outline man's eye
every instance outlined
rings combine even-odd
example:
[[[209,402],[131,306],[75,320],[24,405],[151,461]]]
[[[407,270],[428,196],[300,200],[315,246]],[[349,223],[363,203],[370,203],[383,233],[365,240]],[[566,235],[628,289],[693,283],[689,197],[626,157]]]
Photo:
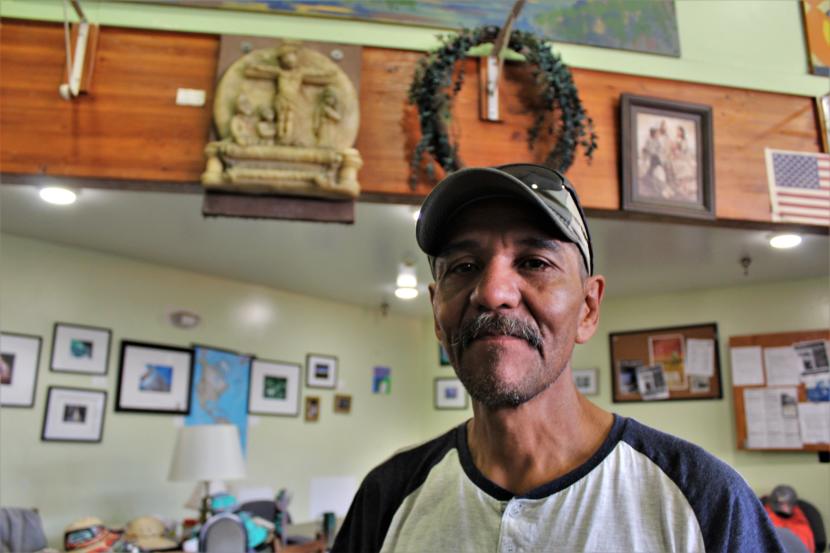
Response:
[[[460,274],[472,272],[475,268],[474,264],[470,262],[463,262],[454,265],[451,267],[450,272],[455,273],[462,273]]]
[[[545,261],[541,259],[535,258],[532,258],[521,261],[521,267],[526,269],[537,270],[547,268],[549,264]]]

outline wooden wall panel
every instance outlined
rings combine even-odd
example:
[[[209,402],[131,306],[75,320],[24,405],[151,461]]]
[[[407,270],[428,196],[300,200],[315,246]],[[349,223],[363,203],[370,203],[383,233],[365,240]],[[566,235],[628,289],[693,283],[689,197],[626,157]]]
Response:
[[[722,219],[771,222],[770,206],[764,157],[764,147],[803,151],[821,151],[813,98],[753,91],[587,70],[573,69],[574,77],[582,99],[599,135],[599,148],[589,163],[580,152],[568,173],[586,207],[602,210],[619,210],[620,162],[619,97],[623,92],[712,105],[714,118],[717,218]],[[420,53],[365,48],[361,97],[362,123],[358,146],[366,163],[360,179],[365,192],[419,197],[430,191],[429,183],[420,183],[414,191],[408,187],[410,148],[417,142],[418,132],[417,114],[406,102],[407,89]],[[525,130],[531,122],[531,115],[517,103],[509,106],[503,100],[504,121],[495,123],[478,120],[476,61],[468,60],[466,68],[467,82],[454,102],[453,134],[461,138],[460,156],[467,165],[492,164],[542,159],[544,152],[537,148],[535,156],[527,150]],[[516,96],[522,88],[514,82],[506,82],[502,91],[503,96]],[[508,67],[508,77],[516,72]]]
[[[69,103],[56,94],[64,72],[63,31],[59,24],[3,20],[0,37],[0,168],[4,173],[45,174],[165,183],[174,189],[177,183],[196,184],[203,169],[202,150],[209,133],[213,84],[219,44],[219,36],[111,28],[102,28],[91,94]],[[599,135],[599,148],[589,165],[580,152],[569,173],[586,207],[611,214],[619,208],[619,94],[626,92],[711,105],[714,111],[717,218],[762,223],[771,221],[763,147],[808,151],[820,151],[816,117],[812,98],[576,69],[573,75]],[[431,189],[431,183],[421,182],[412,190],[408,184],[410,153],[418,138],[417,113],[407,102],[407,90],[420,53],[367,47],[362,50],[360,102],[362,122],[357,144],[365,162],[360,177],[365,199],[417,201]],[[526,131],[531,118],[528,108],[516,101],[502,102],[504,122],[492,123],[478,120],[477,60],[466,61],[466,83],[454,103],[453,133],[461,138],[461,157],[468,166],[540,159],[545,148],[537,148],[536,155],[527,152]],[[208,89],[206,108],[177,107],[174,102],[176,87]],[[517,97],[524,91],[517,77],[523,69],[508,66],[508,80],[503,84],[502,97]]]
[[[58,96],[58,87],[65,75],[63,27],[54,24],[4,20],[0,32],[0,141],[2,148],[0,167],[3,172],[190,183],[197,179],[204,165],[202,151],[208,134],[218,41],[217,36],[171,33],[115,28],[101,28],[90,94],[68,102]],[[204,108],[178,106],[174,103],[178,87],[208,90],[208,102]]]

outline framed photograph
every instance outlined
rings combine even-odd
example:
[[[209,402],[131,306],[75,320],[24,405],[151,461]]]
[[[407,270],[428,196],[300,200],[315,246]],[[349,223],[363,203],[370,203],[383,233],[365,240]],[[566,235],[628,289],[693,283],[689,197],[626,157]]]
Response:
[[[41,344],[41,337],[32,335],[3,332],[0,336],[0,405],[7,407],[33,407],[40,358]]]
[[[468,405],[467,394],[460,380],[455,378],[436,378],[434,382],[434,403],[435,409],[443,410],[456,409],[466,409]]]
[[[336,394],[334,397],[334,412],[340,414],[349,414],[351,411],[352,399],[352,395],[342,394]]]
[[[191,349],[157,344],[123,340],[121,344],[115,411],[166,414],[187,414],[190,409],[190,394],[193,369],[193,353]]]
[[[316,396],[306,396],[305,401],[305,415],[304,419],[308,422],[316,422],[319,420],[320,412],[320,398]]]
[[[718,332],[716,322],[683,326],[616,332],[609,333],[611,359],[612,397],[614,403],[664,400],[721,399],[723,394],[718,344]]]
[[[598,394],[598,368],[591,368],[589,369],[575,369],[572,371],[575,384],[578,391],[584,395],[594,395]]]
[[[338,361],[337,357],[317,354],[308,354],[306,360],[306,386],[313,388],[322,388],[335,389],[337,382],[337,365]]]
[[[56,323],[54,329],[51,364],[51,371],[99,375],[105,375],[108,370],[108,363],[111,339],[111,330],[103,328],[63,323]]]
[[[43,422],[41,440],[46,441],[81,442],[96,443],[101,442],[106,405],[107,391],[76,388],[49,386],[47,394],[47,402]]]
[[[248,412],[252,414],[298,417],[300,413],[300,400],[301,368],[299,364],[259,359],[254,359],[251,368],[251,382],[249,390]]]
[[[712,110],[709,106],[625,94],[621,95],[622,140],[622,210],[664,215],[710,219],[715,219],[714,156]]]

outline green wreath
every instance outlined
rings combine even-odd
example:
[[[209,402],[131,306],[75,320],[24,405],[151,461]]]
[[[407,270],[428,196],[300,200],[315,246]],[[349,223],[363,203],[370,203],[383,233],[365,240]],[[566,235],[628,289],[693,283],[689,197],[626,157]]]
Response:
[[[442,37],[442,46],[419,61],[409,91],[409,102],[418,108],[421,137],[414,150],[411,162],[410,184],[415,185],[424,155],[427,151],[446,172],[456,171],[463,166],[458,154],[458,144],[451,142],[447,131],[451,117],[451,102],[463,85],[463,64],[453,83],[453,75],[457,61],[464,59],[470,48],[495,41],[499,28],[489,26],[462,30],[458,34]],[[541,90],[541,108],[535,114],[534,121],[527,134],[528,146],[532,149],[543,130],[555,138],[555,144],[544,160],[545,165],[564,172],[574,163],[576,146],[582,146],[586,157],[590,159],[597,146],[597,136],[593,128],[593,121],[584,110],[570,70],[552,50],[549,44],[530,33],[513,30],[507,47],[524,56],[527,63],[534,65],[533,75]],[[559,117],[545,127],[545,117],[550,112],[557,112]],[[426,169],[432,178],[432,164],[427,164]]]

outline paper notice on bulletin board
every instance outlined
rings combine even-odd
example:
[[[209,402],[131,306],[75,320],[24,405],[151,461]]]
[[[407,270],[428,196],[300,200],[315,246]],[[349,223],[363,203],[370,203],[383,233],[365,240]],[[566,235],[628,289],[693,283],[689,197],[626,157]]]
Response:
[[[761,385],[765,384],[764,377],[762,359],[762,348],[759,346],[752,346],[748,347],[734,347],[730,348],[732,379],[733,386],[742,386]]]
[[[750,449],[762,448],[779,449],[800,449],[804,446],[801,437],[798,412],[797,389],[793,387],[781,387],[777,388],[744,388],[744,404],[747,427],[747,438],[746,447]]]
[[[801,433],[804,444],[830,443],[830,403],[825,402],[823,403],[799,403],[799,418]]]

